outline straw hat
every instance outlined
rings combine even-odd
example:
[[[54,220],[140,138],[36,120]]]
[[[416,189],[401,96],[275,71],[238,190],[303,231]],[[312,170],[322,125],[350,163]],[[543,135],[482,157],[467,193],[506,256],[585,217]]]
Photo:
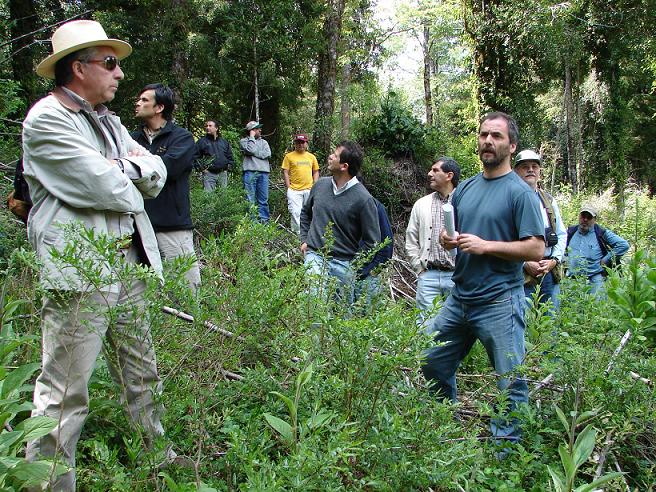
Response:
[[[53,34],[51,39],[53,51],[53,54],[44,59],[37,67],[36,72],[39,76],[52,79],[55,77],[55,64],[67,55],[76,51],[87,48],[97,46],[103,46],[110,47],[114,49],[119,60],[123,59],[130,55],[132,51],[132,47],[127,43],[120,40],[108,38],[103,28],[98,22],[89,20],[78,20],[66,23],[60,26]]]

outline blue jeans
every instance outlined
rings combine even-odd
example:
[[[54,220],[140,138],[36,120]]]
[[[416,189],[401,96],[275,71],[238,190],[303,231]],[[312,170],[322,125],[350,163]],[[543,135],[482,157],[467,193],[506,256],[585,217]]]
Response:
[[[595,295],[599,299],[604,299],[606,296],[604,287],[605,277],[600,273],[588,277],[588,281],[590,285],[591,293]]]
[[[470,305],[459,302],[450,294],[433,323],[432,330],[435,334],[435,341],[444,344],[426,350],[422,371],[436,393],[455,402],[457,397],[456,372],[461,362],[469,352],[477,339],[481,341],[497,374],[501,376],[496,383],[501,391],[508,391],[509,411],[514,410],[519,404],[528,402],[528,386],[524,379],[516,375],[503,376],[511,372],[522,363],[525,355],[524,325],[524,311],[525,301],[523,287],[519,287],[507,292],[494,301],[481,305]],[[492,436],[518,440],[521,432],[514,419],[505,417],[491,419]]]
[[[559,311],[559,303],[560,285],[553,282],[553,272],[549,272],[543,276],[540,285],[540,293],[538,299],[539,304],[545,303],[547,300],[551,300],[552,304],[552,308],[548,312],[550,316],[552,316]],[[537,285],[525,285],[524,290],[527,301],[531,298],[537,289]]]
[[[269,173],[258,171],[243,171],[243,182],[248,201],[252,204],[257,206],[258,210],[259,220],[266,223],[269,219],[269,207],[268,203],[269,183]]]
[[[327,259],[321,255],[313,251],[308,251],[305,256],[304,264],[308,273],[315,278],[311,290],[313,294],[324,297],[329,287],[326,277],[334,277],[337,281],[337,297],[344,301],[348,302],[348,306],[352,305],[354,301],[354,291],[355,275],[348,260],[341,260],[333,258]]]
[[[418,323],[422,324],[426,319],[426,312],[432,310],[434,306],[434,300],[438,295],[445,297],[449,295],[454,284],[452,280],[453,271],[444,271],[433,269],[422,271],[418,277],[416,291],[416,306],[421,311],[419,316]]]
[[[355,301],[361,301],[363,305],[366,309],[376,305],[378,300],[382,297],[383,289],[380,280],[377,276],[370,275],[363,279],[356,281],[355,286],[354,297]]]

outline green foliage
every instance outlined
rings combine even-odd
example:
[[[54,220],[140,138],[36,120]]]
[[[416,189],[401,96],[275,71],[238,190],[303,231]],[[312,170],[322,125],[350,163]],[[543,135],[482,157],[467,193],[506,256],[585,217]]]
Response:
[[[34,406],[29,402],[32,387],[26,384],[40,367],[40,363],[30,363],[14,366],[16,357],[22,344],[31,342],[31,337],[20,337],[13,326],[20,308],[24,302],[20,300],[9,301],[3,296],[0,305],[2,309],[0,316],[2,330],[0,336],[0,427],[0,486],[4,492],[16,491],[45,482],[52,475],[57,476],[68,469],[60,464],[55,465],[49,460],[40,460],[28,463],[24,457],[19,456],[27,442],[36,440],[52,431],[58,425],[54,419],[44,416],[39,416],[24,418],[12,429],[11,425],[18,415],[32,410]]]
[[[229,186],[224,189],[219,187],[212,192],[206,192],[198,182],[193,183],[191,191],[191,210],[192,220],[197,226],[197,231],[201,236],[206,238],[212,235],[219,234],[223,231],[232,231],[247,213],[248,209],[248,203],[245,198],[240,175],[236,173],[229,173]]]
[[[638,251],[623,268],[623,272],[614,271],[607,280],[606,289],[610,298],[620,310],[622,320],[628,329],[636,330],[641,338],[647,339],[652,347],[656,346],[656,259],[648,257],[643,251]]]
[[[587,484],[574,488],[576,479],[579,469],[590,457],[595,447],[596,431],[591,424],[587,424],[583,430],[578,433],[577,428],[596,416],[597,411],[589,411],[579,414],[577,407],[570,413],[571,421],[570,423],[561,409],[556,406],[555,408],[557,415],[567,434],[568,441],[559,445],[558,450],[564,472],[564,476],[550,467],[548,469],[556,492],[590,492],[602,485],[624,474],[617,472],[609,473]],[[576,399],[578,404],[578,393]]]
[[[381,103],[378,111],[360,120],[355,131],[358,140],[365,146],[374,146],[380,148],[390,157],[410,156],[423,145],[424,130],[422,124],[402,102],[398,94],[391,92]]]

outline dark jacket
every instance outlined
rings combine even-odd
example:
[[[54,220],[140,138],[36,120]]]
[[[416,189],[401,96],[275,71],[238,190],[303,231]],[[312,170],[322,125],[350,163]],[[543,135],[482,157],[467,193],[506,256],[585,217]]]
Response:
[[[166,167],[168,175],[165,185],[159,195],[154,199],[144,201],[145,209],[156,232],[193,229],[193,225],[191,220],[189,190],[189,179],[192,169],[195,150],[194,139],[190,132],[176,125],[169,120],[150,145],[144,132],[144,128],[131,134],[132,138],[153,154],[161,157]]]
[[[386,263],[393,257],[393,234],[391,224],[385,208],[381,202],[374,198],[377,207],[379,223],[381,234],[380,243],[382,243],[389,238],[389,243],[384,247],[377,251],[372,260],[368,264],[363,267],[359,273],[359,279],[363,279],[370,275],[371,271],[378,266]],[[362,241],[359,246],[364,247],[364,245]]]
[[[219,135],[215,138],[207,134],[196,142],[195,168],[200,168],[204,167],[198,161],[198,159],[209,156],[215,157],[207,169],[213,173],[218,173],[232,168],[234,164],[233,156],[230,144],[227,140]]]

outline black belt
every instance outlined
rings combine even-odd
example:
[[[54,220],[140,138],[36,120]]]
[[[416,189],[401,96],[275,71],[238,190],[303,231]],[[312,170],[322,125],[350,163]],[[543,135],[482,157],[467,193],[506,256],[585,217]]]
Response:
[[[451,267],[438,264],[428,264],[427,269],[429,270],[448,271],[452,271],[455,269]]]

